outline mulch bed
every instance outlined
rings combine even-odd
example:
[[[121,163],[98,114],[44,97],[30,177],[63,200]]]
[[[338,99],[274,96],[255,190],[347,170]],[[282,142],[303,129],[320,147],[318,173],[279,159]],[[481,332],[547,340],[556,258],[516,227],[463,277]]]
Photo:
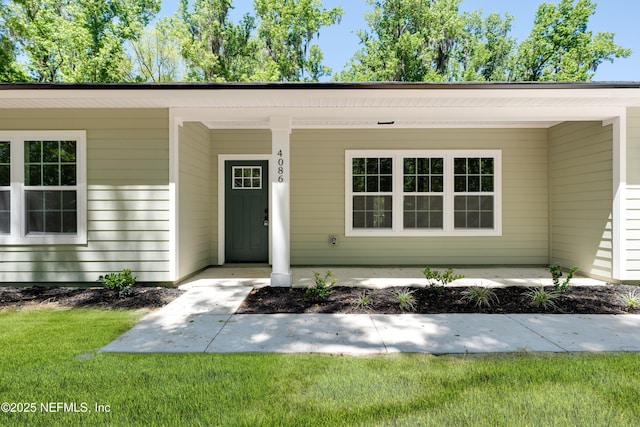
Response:
[[[148,308],[159,308],[169,303],[184,292],[175,288],[134,286],[128,296],[120,298],[117,291],[102,287],[79,288],[75,287],[0,287],[0,308],[23,308],[43,306],[54,307],[65,307],[69,308],[78,307],[125,308],[129,309]]]
[[[527,313],[604,314],[640,313],[640,309],[627,310],[618,297],[633,290],[640,291],[640,288],[622,285],[608,285],[599,287],[572,287],[560,297],[554,300],[556,308],[547,310],[532,306],[529,299],[522,294],[528,289],[519,287],[495,288],[498,303],[489,308],[477,307],[463,298],[464,287],[426,288],[413,288],[416,309],[415,313],[431,314],[442,313]],[[88,307],[137,309],[142,308],[160,308],[185,292],[174,288],[133,286],[131,294],[121,299],[116,291],[102,287],[79,288],[75,287],[10,287],[0,288],[0,308],[57,307]],[[305,298],[305,290],[300,288],[265,287],[252,290],[238,310],[238,314],[305,313],[367,313],[390,314],[403,313],[393,295],[395,288],[368,290],[372,305],[367,309],[357,307],[358,298],[364,290],[360,288],[337,286],[325,301]]]
[[[547,310],[532,306],[529,299],[523,295],[528,289],[520,287],[495,288],[495,293],[499,302],[490,308],[479,308],[463,298],[464,287],[448,287],[436,289],[424,288],[413,289],[415,300],[416,313],[428,314],[447,313],[542,313],[581,314],[609,314],[640,313],[640,309],[626,310],[617,296],[639,288],[622,285],[608,285],[600,287],[572,287],[561,296],[554,300],[556,308]],[[291,313],[361,313],[394,314],[403,312],[394,297],[394,288],[368,290],[372,303],[369,309],[357,308],[358,298],[364,289],[338,286],[333,288],[334,292],[325,301],[305,299],[305,290],[298,288],[265,287],[252,290],[237,312],[250,314]],[[551,291],[552,287],[544,289]]]

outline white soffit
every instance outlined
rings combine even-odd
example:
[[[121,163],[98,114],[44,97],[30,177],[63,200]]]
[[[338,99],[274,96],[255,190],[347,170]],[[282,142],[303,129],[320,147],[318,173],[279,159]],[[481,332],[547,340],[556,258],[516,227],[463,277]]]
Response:
[[[620,114],[621,109],[631,106],[640,106],[640,88],[543,88],[511,86],[507,85],[499,88],[455,88],[420,86],[409,88],[367,88],[323,89],[317,86],[312,89],[267,86],[260,88],[235,87],[210,89],[154,88],[138,89],[134,87],[107,89],[74,88],[70,89],[0,89],[0,109],[69,108],[169,108],[180,121],[199,121],[211,128],[267,128],[270,115],[289,115],[294,128],[344,128],[503,127],[548,127],[567,120],[607,120]]]

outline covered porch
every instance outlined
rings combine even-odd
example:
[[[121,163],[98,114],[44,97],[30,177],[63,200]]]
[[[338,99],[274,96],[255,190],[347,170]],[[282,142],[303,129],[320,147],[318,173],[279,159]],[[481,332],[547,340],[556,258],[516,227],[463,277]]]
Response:
[[[611,282],[632,279],[628,272],[625,193],[627,136],[627,103],[610,92],[557,87],[533,91],[513,86],[386,86],[375,89],[360,86],[347,88],[329,85],[322,90],[276,87],[221,91],[206,100],[194,92],[190,108],[170,108],[170,184],[175,232],[172,236],[172,277],[176,283],[205,268],[237,261],[229,258],[229,199],[223,170],[230,161],[267,161],[264,186],[268,199],[264,208],[258,209],[267,247],[264,258],[257,261],[270,265],[269,282],[276,286],[296,286],[302,279],[296,279],[292,265],[328,265],[333,270],[342,265],[547,265],[558,261],[566,268],[577,266],[584,275]],[[356,149],[387,153],[392,150],[453,150],[457,153],[490,151],[498,156],[503,173],[497,180],[494,229],[481,233],[402,233],[396,222],[387,234],[352,233],[351,226],[350,167],[346,152]],[[401,210],[400,193],[393,203]]]
[[[306,266],[306,267],[291,267],[291,287],[308,287],[314,283],[314,271],[323,275],[329,270],[333,273],[332,277],[337,279],[336,286],[360,287],[370,289],[393,287],[427,287],[427,281],[421,271],[421,267],[414,266],[380,267],[356,267]],[[498,287],[517,286],[525,288],[529,287],[552,286],[553,282],[547,268],[541,266],[523,267],[490,266],[486,267],[462,267],[454,268],[455,274],[465,276],[453,282],[448,286],[477,286]],[[185,289],[203,286],[249,286],[257,288],[265,286],[272,286],[271,277],[271,267],[267,265],[259,266],[226,265],[222,267],[210,267],[183,282],[180,286]],[[608,282],[578,275],[571,280],[571,286],[602,286]],[[436,270],[446,270],[446,268],[435,266]]]

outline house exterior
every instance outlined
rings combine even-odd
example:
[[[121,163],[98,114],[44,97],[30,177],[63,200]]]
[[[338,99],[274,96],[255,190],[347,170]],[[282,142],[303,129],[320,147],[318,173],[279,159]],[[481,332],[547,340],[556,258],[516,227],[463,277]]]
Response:
[[[140,281],[176,283],[205,268],[230,263],[270,263],[273,285],[290,285],[290,265],[545,265],[556,261],[565,267],[578,266],[585,275],[612,281],[640,281],[640,83],[479,84],[321,83],[313,84],[0,84],[0,282],[94,282],[100,274],[130,268]]]

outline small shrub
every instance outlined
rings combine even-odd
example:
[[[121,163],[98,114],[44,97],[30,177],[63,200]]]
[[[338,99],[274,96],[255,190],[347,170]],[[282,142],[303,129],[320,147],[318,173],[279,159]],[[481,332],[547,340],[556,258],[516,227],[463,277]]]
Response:
[[[449,268],[443,273],[439,271],[430,269],[431,268],[427,267],[422,272],[427,280],[430,288],[435,289],[433,288],[441,287],[445,286],[454,281],[459,279],[464,278],[464,275],[455,275],[453,269]]]
[[[563,293],[568,290],[570,281],[578,270],[578,267],[573,267],[568,271],[566,279],[562,282],[559,280],[563,277],[562,267],[556,263],[549,266],[548,269],[552,277],[554,287],[556,292]]]
[[[553,309],[557,308],[557,307],[554,301],[559,295],[556,291],[548,291],[543,287],[539,287],[537,288],[533,288],[524,293],[525,297],[529,299],[531,305],[546,310]]]
[[[333,273],[328,269],[323,277],[321,277],[319,272],[313,272],[314,276],[314,284],[305,290],[305,297],[309,299],[326,300],[333,292],[332,287],[337,283],[337,279],[333,278],[332,280],[329,280]]]
[[[414,296],[414,291],[410,289],[406,288],[401,288],[394,291],[393,294],[394,298],[398,303],[402,311],[416,311],[416,300]]]
[[[355,304],[356,308],[364,310],[368,310],[372,308],[372,301],[370,293],[367,290],[363,290],[358,296],[355,302]]]
[[[631,290],[626,293],[618,295],[617,299],[623,306],[627,310],[632,310],[640,308],[640,291],[636,290]]]
[[[117,291],[120,298],[124,298],[131,293],[131,287],[136,283],[137,277],[133,276],[130,269],[124,269],[119,273],[109,273],[103,276],[99,276],[98,281],[100,281],[104,286]]]
[[[483,286],[472,286],[462,291],[463,298],[477,307],[490,307],[494,304],[498,303],[499,300],[493,289]]]

